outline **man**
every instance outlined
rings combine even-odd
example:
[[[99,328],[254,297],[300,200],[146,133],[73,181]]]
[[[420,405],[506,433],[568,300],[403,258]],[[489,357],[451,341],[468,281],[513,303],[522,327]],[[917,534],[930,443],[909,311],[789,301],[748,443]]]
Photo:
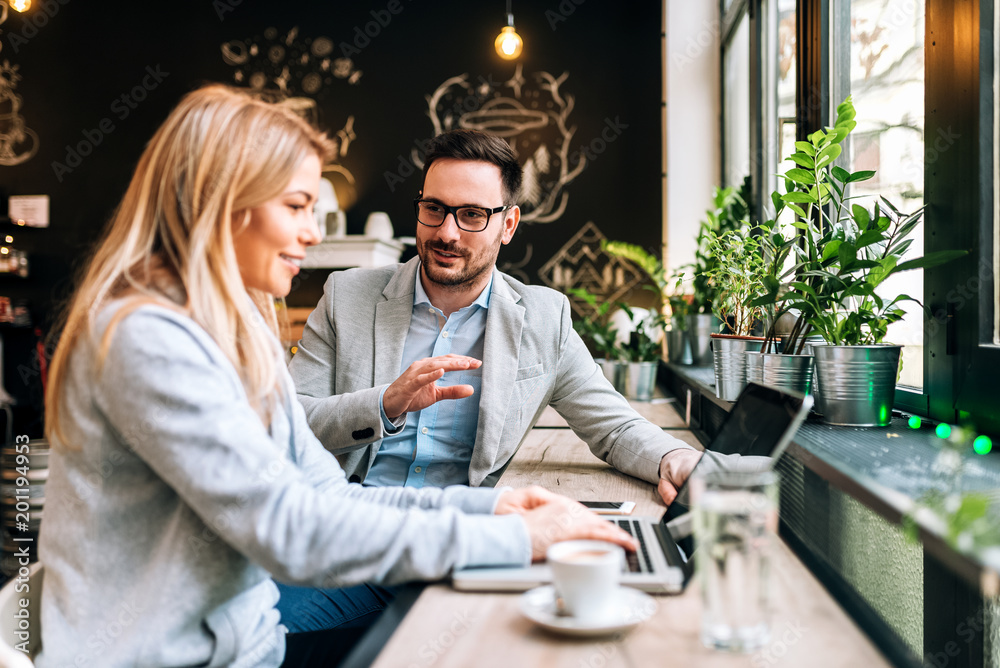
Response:
[[[525,285],[495,269],[500,246],[510,242],[518,226],[521,168],[504,140],[473,130],[455,130],[434,138],[426,152],[422,191],[415,202],[418,257],[401,266],[333,273],[327,281],[323,297],[308,321],[290,369],[312,429],[355,481],[371,485],[494,485],[545,407],[551,404],[596,456],[628,474],[654,483],[668,505],[699,458],[699,453],[639,416],[603,376],[572,326],[569,303],[564,295],[545,287]]]

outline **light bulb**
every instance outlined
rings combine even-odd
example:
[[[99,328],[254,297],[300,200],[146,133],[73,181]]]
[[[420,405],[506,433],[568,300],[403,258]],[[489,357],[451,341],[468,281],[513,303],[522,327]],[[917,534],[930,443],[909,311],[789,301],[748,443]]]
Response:
[[[506,60],[512,60],[519,57],[523,48],[523,40],[516,32],[513,25],[508,25],[503,28],[495,41],[495,47],[497,52],[500,57]]]
[[[31,0],[11,0],[10,5],[13,9],[19,12],[23,12],[27,10],[31,7]]]

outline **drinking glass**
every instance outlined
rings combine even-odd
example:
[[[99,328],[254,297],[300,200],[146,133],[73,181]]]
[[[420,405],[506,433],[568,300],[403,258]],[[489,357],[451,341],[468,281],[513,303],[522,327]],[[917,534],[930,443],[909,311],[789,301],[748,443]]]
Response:
[[[769,612],[769,569],[770,553],[777,527],[777,475],[772,471],[750,473],[714,471],[705,475],[692,477],[692,500],[694,507],[694,531],[697,547],[695,554],[697,575],[702,597],[702,642],[706,647],[733,651],[752,651],[765,645],[770,639]]]

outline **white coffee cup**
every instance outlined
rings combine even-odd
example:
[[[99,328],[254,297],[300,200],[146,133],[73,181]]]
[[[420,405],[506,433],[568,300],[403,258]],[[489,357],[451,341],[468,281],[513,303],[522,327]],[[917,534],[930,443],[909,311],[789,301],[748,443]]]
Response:
[[[553,544],[547,551],[547,560],[553,574],[553,582],[556,593],[562,600],[562,610],[585,623],[598,623],[613,617],[616,611],[615,605],[618,599],[619,580],[624,561],[624,550],[619,546],[608,542],[593,540],[573,540]]]

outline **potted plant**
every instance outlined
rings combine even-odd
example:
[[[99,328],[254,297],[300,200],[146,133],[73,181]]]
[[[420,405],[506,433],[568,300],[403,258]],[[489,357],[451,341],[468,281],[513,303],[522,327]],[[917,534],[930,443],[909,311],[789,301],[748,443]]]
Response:
[[[662,262],[640,246],[620,241],[601,240],[601,249],[609,255],[628,260],[634,264],[646,274],[655,286],[644,286],[658,294],[660,312],[666,306],[670,313],[660,318],[665,336],[666,354],[668,361],[675,363],[683,363],[687,350],[684,336],[686,317],[690,310],[690,305],[686,300],[681,289],[683,275],[678,273],[668,278]]]
[[[717,395],[724,400],[734,401],[746,385],[746,352],[761,350],[765,338],[752,335],[765,310],[761,307],[753,304],[753,300],[761,295],[765,265],[759,241],[748,223],[744,222],[740,227],[720,234],[709,232],[707,248],[713,259],[713,265],[708,274],[708,278],[717,290],[714,312],[722,323],[720,329],[729,333],[715,333],[711,334]]]
[[[902,258],[913,241],[908,238],[920,221],[922,210],[904,215],[883,197],[871,210],[850,202],[849,184],[873,178],[874,171],[849,172],[833,164],[842,151],[842,142],[856,126],[854,107],[849,96],[838,108],[835,126],[812,133],[805,142],[796,142],[796,151],[789,159],[799,166],[785,173],[786,193],[771,196],[777,208],[782,204],[796,214],[794,227],[801,231],[798,242],[791,247],[796,259],[792,278],[786,285],[769,275],[762,300],[782,301],[782,308],[800,313],[785,349],[801,353],[812,330],[821,335],[827,345],[813,346],[817,374],[823,390],[819,408],[828,424],[859,426],[887,426],[890,422],[901,346],[884,343],[888,326],[904,317],[902,302],[921,302],[905,294],[886,296],[877,290],[887,278],[902,271],[935,266],[965,255],[967,251],[941,251],[904,262]]]
[[[714,315],[713,306],[717,298],[717,286],[709,278],[715,268],[715,258],[709,246],[713,238],[740,227],[748,213],[747,196],[749,192],[749,177],[738,192],[732,187],[714,188],[712,208],[706,210],[706,219],[700,224],[696,242],[695,261],[684,268],[691,270],[693,297],[686,322],[687,343],[694,365],[710,365],[713,360],[710,335],[718,328],[719,324]]]
[[[597,297],[584,288],[568,288],[567,293],[584,301],[591,309],[592,315],[574,321],[573,327],[595,355],[595,360],[601,367],[604,374],[618,391],[624,393],[626,368],[618,342],[618,332],[611,321],[609,312],[614,304],[608,301],[598,303]]]
[[[627,370],[625,382],[625,397],[645,402],[651,399],[655,388],[656,377],[661,353],[660,334],[663,330],[665,323],[664,317],[654,309],[637,309],[625,304],[619,304],[622,311],[627,314],[632,326],[628,342],[621,344],[623,356],[627,363]]]

